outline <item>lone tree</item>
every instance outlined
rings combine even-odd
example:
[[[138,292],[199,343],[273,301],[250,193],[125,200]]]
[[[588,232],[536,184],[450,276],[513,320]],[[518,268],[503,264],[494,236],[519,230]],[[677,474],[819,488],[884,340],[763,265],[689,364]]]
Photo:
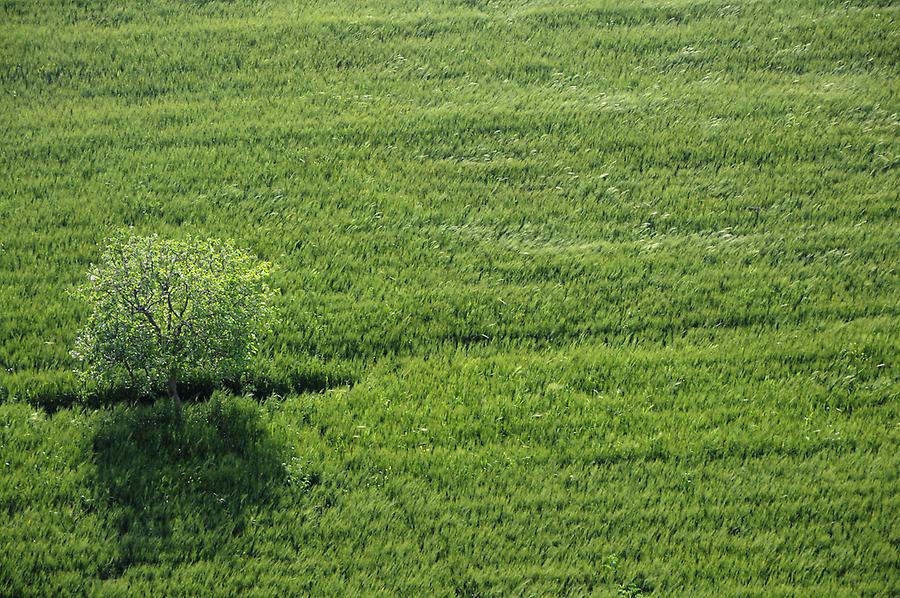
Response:
[[[174,240],[120,233],[108,240],[99,264],[92,264],[88,274],[88,283],[76,293],[91,305],[91,313],[77,340],[73,356],[83,362],[83,374],[102,386],[119,381],[145,395],[164,387],[180,412],[179,382],[188,379],[201,379],[215,382],[243,373],[250,358],[257,350],[259,336],[270,331],[274,315],[271,299],[274,293],[265,282],[272,265],[257,260],[228,241],[193,238]]]

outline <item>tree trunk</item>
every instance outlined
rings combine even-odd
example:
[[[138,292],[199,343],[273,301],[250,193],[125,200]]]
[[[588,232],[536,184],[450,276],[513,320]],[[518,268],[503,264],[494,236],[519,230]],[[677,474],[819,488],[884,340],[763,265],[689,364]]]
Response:
[[[180,415],[182,411],[182,403],[177,386],[177,380],[174,374],[169,376],[167,386],[169,398],[172,399],[173,403],[178,414]]]

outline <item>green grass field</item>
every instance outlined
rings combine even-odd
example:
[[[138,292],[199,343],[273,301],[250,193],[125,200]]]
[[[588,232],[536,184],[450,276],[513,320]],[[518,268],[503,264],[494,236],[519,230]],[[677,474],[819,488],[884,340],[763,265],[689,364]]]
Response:
[[[407,1],[1,0],[0,10],[0,596],[274,594],[447,596],[654,595],[897,596],[900,590],[900,5],[887,1],[587,0]],[[141,233],[226,237],[274,264],[281,322],[242,383],[218,391],[197,386],[180,422],[164,400],[134,404],[118,394],[81,401],[70,350],[88,308],[68,296],[100,253],[102,239],[125,225]]]

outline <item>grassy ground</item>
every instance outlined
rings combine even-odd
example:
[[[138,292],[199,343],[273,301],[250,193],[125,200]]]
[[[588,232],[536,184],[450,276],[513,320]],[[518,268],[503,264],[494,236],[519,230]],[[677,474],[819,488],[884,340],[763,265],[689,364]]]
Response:
[[[8,0],[0,3],[0,492],[0,595],[271,593],[450,595],[642,594],[891,595],[900,593],[900,383],[900,247],[897,242],[900,138],[900,11],[893,2],[525,2],[215,2],[162,0],[109,3]],[[171,236],[187,232],[229,238],[276,264],[283,324],[237,393],[199,390],[183,422],[174,421],[166,405],[79,404],[69,350],[86,307],[68,298],[109,232],[123,225]]]

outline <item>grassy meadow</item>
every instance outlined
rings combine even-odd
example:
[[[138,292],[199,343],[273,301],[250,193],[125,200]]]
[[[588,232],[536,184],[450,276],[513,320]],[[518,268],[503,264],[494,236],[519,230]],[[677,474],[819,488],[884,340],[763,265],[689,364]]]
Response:
[[[419,596],[670,595],[897,596],[900,585],[900,5],[885,1],[495,0],[300,1],[278,0],[0,0],[0,596],[389,595]],[[130,226],[140,233],[226,237],[273,264],[281,321],[244,379],[221,389],[195,384],[181,421],[164,401],[134,401],[124,391],[82,399],[70,351],[88,307],[70,297],[111,232]]]

